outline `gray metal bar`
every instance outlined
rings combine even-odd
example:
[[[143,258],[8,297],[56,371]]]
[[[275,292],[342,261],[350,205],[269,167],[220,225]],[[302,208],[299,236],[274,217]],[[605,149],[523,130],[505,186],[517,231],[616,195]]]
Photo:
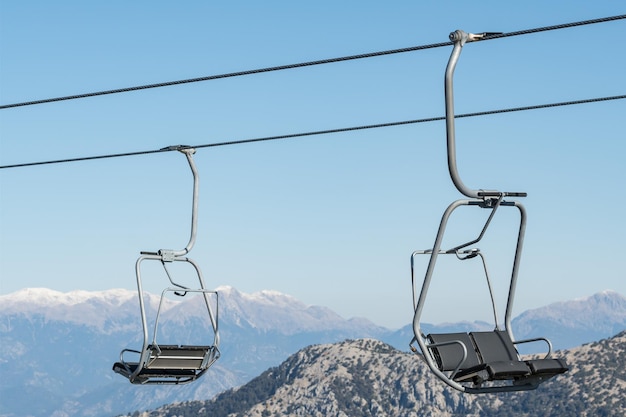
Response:
[[[419,298],[415,307],[413,322],[414,340],[416,340],[422,352],[423,356],[432,372],[448,385],[462,392],[466,392],[466,387],[454,381],[441,371],[437,367],[432,358],[429,350],[423,339],[421,330],[420,321],[427,293],[429,288],[437,258],[440,252],[443,238],[448,219],[453,211],[460,206],[469,204],[471,200],[457,200],[448,206],[442,217],[437,235],[431,253],[431,255]],[[414,253],[411,259],[413,265],[413,259]]]
[[[419,343],[421,338],[419,336],[421,333],[419,323],[432,277],[438,254],[440,253],[441,246],[447,223],[451,213],[457,208],[462,205],[469,205],[471,200],[457,200],[448,206],[442,217],[436,238],[433,246],[431,255],[420,294],[415,310],[413,325],[415,335]],[[422,347],[421,342],[420,345]]]
[[[455,43],[446,68],[444,84],[446,132],[447,136],[447,147],[448,167],[451,178],[456,188],[464,195],[470,198],[486,198],[502,196],[507,196],[526,197],[526,192],[501,192],[496,190],[472,189],[466,186],[461,179],[459,174],[457,165],[456,148],[454,105],[453,80],[454,72],[463,47],[468,42],[481,40],[490,33],[472,34],[460,30],[450,33],[450,40]]]
[[[467,187],[462,181],[458,172],[456,157],[455,130],[454,109],[453,78],[455,69],[464,44],[468,41],[469,35],[462,31],[458,30],[450,34],[450,39],[455,43],[445,71],[445,81],[444,85],[445,99],[445,110],[446,124],[447,144],[448,166],[450,175],[453,182],[457,189],[464,195],[471,198],[479,198],[478,194],[479,190],[474,190]]]
[[[544,337],[535,337],[537,338],[525,339],[521,340],[513,341],[514,345],[542,341],[546,343],[548,348],[548,352],[546,354],[543,358],[544,359],[548,359],[551,357],[553,348],[552,344],[550,340]]]
[[[207,289],[200,269],[197,263],[192,259],[185,257],[176,257],[173,261],[187,262],[193,266],[196,272],[200,286],[199,288],[184,288],[183,292],[194,292],[203,294],[204,301],[214,333],[214,339],[213,344],[219,347],[218,310],[219,312],[218,300],[216,291]],[[142,322],[142,326],[144,333],[143,346],[142,351],[146,351],[149,344],[148,340],[149,336],[147,321],[147,316],[143,299],[143,293],[141,275],[141,263],[145,260],[156,260],[161,261],[160,255],[143,255],[137,260],[136,267],[137,284],[140,297],[140,306]],[[180,285],[174,284],[177,287],[167,287],[162,292],[160,301],[155,320],[153,333],[152,344],[156,344],[158,323],[162,304],[166,292],[176,292],[181,290]],[[216,310],[215,313],[208,298],[208,294],[216,294]]]
[[[415,311],[413,323],[414,330],[416,338],[420,335],[419,322],[425,302],[437,259],[439,254],[453,253],[454,252],[440,250],[447,223],[450,216],[454,210],[463,205],[473,205],[480,201],[474,200],[457,200],[448,206],[442,217],[436,238],[432,250],[420,251],[413,252],[411,259],[412,281],[414,272],[413,259],[416,254],[425,254],[430,253],[431,255],[420,294],[416,302],[414,296],[414,303]],[[500,206],[507,207],[513,206],[517,207],[520,212],[520,224],[517,241],[515,255],[512,268],[505,318],[505,325],[508,331],[511,327],[511,320],[518,274],[522,251],[526,224],[526,212],[522,204],[518,202],[509,202]]]
[[[192,213],[191,230],[189,242],[184,249],[177,251],[172,251],[173,256],[183,256],[191,250],[195,243],[197,231],[197,221],[199,186],[199,175],[192,156],[195,152],[195,149],[191,148],[182,148],[178,150],[186,156],[188,162],[193,175],[193,186],[192,209]]]
[[[485,234],[492,220],[495,215],[496,211],[502,203],[502,195],[498,199],[490,199],[476,203],[482,207],[487,208],[491,208],[491,212],[480,233],[478,237],[473,240],[450,249],[450,251],[458,252],[459,250],[471,245],[473,245],[481,241]],[[495,200],[495,203],[492,202]]]
[[[512,341],[515,339],[512,333],[512,328],[511,324],[512,318],[514,301],[518,275],[524,240],[527,218],[526,211],[522,203],[515,201],[513,203],[515,207],[517,207],[520,213],[520,223],[517,242],[516,249],[511,276],[509,291],[505,315],[505,327]]]
[[[210,320],[214,333],[212,345],[218,347],[219,345],[218,323],[208,298],[209,293],[216,296],[216,308],[218,308],[217,302],[218,293],[213,290],[209,290],[205,288],[200,288],[198,289],[186,289],[186,292],[195,293],[202,293]],[[153,346],[157,346],[157,335],[160,313],[166,292],[175,293],[180,289],[173,287],[166,287],[161,294],[161,299],[158,307],[157,314],[154,325],[152,343]]]
[[[213,345],[218,347],[220,339],[219,336],[219,326],[218,328],[219,321],[218,317],[219,311],[219,297],[217,291],[210,291],[206,290],[206,286],[199,265],[192,259],[186,257],[186,261],[190,263],[196,271],[201,287],[204,299],[214,332],[214,341]],[[216,295],[216,299],[215,314],[208,299],[207,296],[208,293],[212,293]]]
[[[136,278],[139,296],[139,301],[143,335],[143,342],[140,357],[137,368],[128,379],[132,382],[141,371],[149,359],[149,355],[147,351],[149,334],[143,293],[143,289],[141,277],[141,264],[145,259],[161,260],[160,255],[150,254],[143,254],[137,260],[135,266]]]
[[[479,250],[478,254],[481,258],[483,267],[485,274],[492,305],[492,307],[494,318],[495,329],[499,331],[499,322],[498,318],[497,307],[493,290],[485,258],[483,254]]]

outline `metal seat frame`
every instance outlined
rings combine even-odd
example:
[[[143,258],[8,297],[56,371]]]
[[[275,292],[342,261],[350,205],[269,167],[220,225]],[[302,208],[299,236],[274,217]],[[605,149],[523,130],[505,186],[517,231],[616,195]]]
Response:
[[[452,181],[457,189],[468,198],[457,200],[449,205],[442,216],[434,244],[431,249],[415,251],[411,256],[411,274],[414,312],[413,323],[414,336],[410,344],[412,351],[419,353],[412,343],[417,342],[423,357],[432,372],[440,379],[452,388],[465,393],[487,393],[529,390],[535,389],[542,382],[557,374],[567,371],[563,361],[550,359],[552,348],[550,341],[544,338],[515,341],[511,328],[511,320],[526,225],[526,210],[520,201],[504,199],[508,197],[526,197],[526,192],[505,192],[494,190],[470,189],[462,182],[457,169],[456,154],[453,88],[453,74],[463,46],[468,42],[481,40],[491,34],[470,34],[457,30],[449,35],[454,44],[445,73],[445,95],[448,168]],[[439,255],[454,255],[462,261],[480,257],[487,281],[494,316],[495,332],[504,332],[513,344],[541,341],[547,343],[548,350],[543,359],[551,362],[539,362],[538,368],[554,365],[550,372],[534,372],[517,356],[510,359],[510,367],[516,369],[508,373],[504,371],[497,374],[487,372],[488,360],[481,360],[481,353],[476,345],[469,337],[459,334],[439,335],[433,338],[423,334],[420,322],[436,263]],[[485,258],[478,248],[471,247],[480,242],[488,228],[497,210],[506,207],[516,208],[520,216],[515,252],[511,273],[504,319],[504,329],[500,329],[495,300]],[[461,206],[478,207],[491,211],[482,230],[476,239],[449,249],[442,249],[442,243],[448,221],[453,212]],[[426,255],[430,257],[419,296],[416,298],[415,265],[416,255]],[[477,366],[476,371],[481,372],[480,376],[466,377],[470,362]],[[446,358],[446,366],[441,366]]]
[[[181,250],[162,249],[155,252],[142,252],[135,265],[136,277],[143,333],[143,342],[141,350],[123,349],[120,354],[120,361],[113,364],[113,370],[129,379],[132,384],[182,384],[191,382],[203,375],[220,356],[219,345],[218,312],[219,306],[217,291],[207,290],[199,265],[187,255],[194,245],[196,240],[199,185],[199,176],[193,159],[194,149],[180,145],[167,148],[169,150],[178,150],[186,156],[193,175],[193,192],[191,234],[187,246]],[[208,319],[212,332],[212,344],[198,346],[165,345],[159,346],[157,342],[157,332],[164,301],[168,292],[183,296],[189,293],[198,293],[202,296]],[[143,261],[157,261],[161,263],[171,285],[163,290],[157,311],[151,339],[144,300],[141,268]],[[198,279],[199,288],[189,288],[174,281],[167,267],[167,263],[180,262],[191,264]],[[125,359],[125,354],[130,352],[140,356],[137,362],[130,362]]]

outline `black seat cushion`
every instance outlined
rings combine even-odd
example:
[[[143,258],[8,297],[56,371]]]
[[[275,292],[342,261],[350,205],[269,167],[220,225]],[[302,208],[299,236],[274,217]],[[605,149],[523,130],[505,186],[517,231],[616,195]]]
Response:
[[[522,377],[531,373],[529,366],[524,361],[520,361],[517,352],[511,339],[506,331],[492,331],[488,332],[472,332],[470,334],[476,346],[479,355],[486,366],[490,379],[508,379]]]
[[[498,361],[485,364],[491,380],[508,379],[525,376],[530,374],[530,369],[524,361]]]
[[[511,339],[506,331],[489,331],[487,332],[472,332],[470,334],[475,343],[478,352],[484,363],[488,363],[502,361],[520,361],[517,352]]]
[[[559,374],[564,373],[570,369],[564,359],[556,358],[554,359],[543,359],[527,360],[526,362],[534,375],[555,375]]]
[[[431,350],[440,370],[445,371],[451,371],[456,369],[459,364],[463,359],[463,349],[460,344],[454,342],[460,342],[465,346],[467,353],[466,359],[461,365],[459,369],[462,370],[474,367],[480,365],[480,361],[477,355],[472,341],[467,333],[447,333],[443,334],[429,334],[427,337],[432,344],[445,344],[440,346],[432,347]]]

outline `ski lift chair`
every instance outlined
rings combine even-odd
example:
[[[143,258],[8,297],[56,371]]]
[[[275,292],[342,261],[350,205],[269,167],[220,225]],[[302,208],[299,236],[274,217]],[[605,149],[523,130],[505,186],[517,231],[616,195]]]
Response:
[[[563,359],[551,357],[552,345],[547,338],[539,338],[515,341],[511,327],[511,318],[526,224],[526,210],[519,201],[506,201],[505,197],[525,197],[527,193],[469,189],[463,184],[458,173],[456,161],[453,91],[453,74],[463,46],[466,42],[479,40],[492,34],[470,34],[457,30],[449,36],[455,44],[446,69],[445,80],[446,124],[448,165],[450,176],[457,189],[468,198],[455,201],[449,205],[442,217],[433,248],[414,252],[411,257],[411,274],[414,310],[413,325],[414,336],[410,344],[412,350],[417,353],[416,341],[424,359],[434,375],[451,387],[465,393],[487,393],[528,390],[535,389],[543,382],[568,370],[568,366]],[[437,260],[439,255],[454,255],[462,262],[480,257],[486,277],[494,316],[495,331],[481,332],[434,333],[426,335],[422,332],[420,320]],[[485,258],[478,248],[469,248],[481,241],[497,210],[502,207],[516,207],[521,215],[505,313],[504,328],[500,329],[495,300]],[[491,211],[482,230],[476,239],[449,249],[442,249],[442,243],[448,219],[456,209],[464,206],[477,207]],[[515,345],[539,341],[546,343],[547,351],[542,358],[525,360],[521,359]],[[429,261],[419,297],[416,299],[416,292],[414,260],[417,255],[429,255]]]
[[[424,300],[416,309],[416,315],[413,323],[415,335],[411,343],[411,350],[418,352],[412,343],[417,342],[422,350],[424,359],[435,375],[452,387],[463,392],[472,393],[481,393],[529,390],[537,388],[539,384],[568,370],[567,364],[563,359],[551,357],[553,347],[547,338],[537,338],[514,341],[511,334],[510,313],[505,320],[505,330],[500,329],[495,299],[484,255],[476,248],[469,250],[461,250],[454,248],[450,251],[440,251],[439,255],[456,254],[460,260],[468,260],[480,256],[488,286],[495,325],[494,331],[485,331],[423,334],[419,320]],[[547,351],[542,358],[530,359],[520,359],[516,346],[520,344],[540,341],[546,343]],[[414,256],[422,254],[431,254],[431,250],[414,252],[411,260],[413,277]],[[429,285],[430,277],[424,282]]]
[[[125,377],[133,384],[182,384],[194,381],[204,374],[219,357],[218,304],[218,293],[206,288],[199,266],[191,259],[185,256],[191,249],[195,242],[197,226],[197,205],[199,186],[198,175],[192,156],[195,150],[184,146],[165,148],[179,151],[185,154],[194,177],[191,236],[188,244],[183,250],[160,250],[156,252],[141,252],[135,267],[143,332],[143,344],[141,350],[125,349],[120,352],[120,360],[113,365],[113,371]],[[160,345],[157,341],[157,332],[164,306],[164,301],[169,293],[182,297],[190,293],[195,293],[202,298],[202,309],[206,314],[207,326],[211,329],[205,337],[209,343],[201,345]],[[157,311],[151,340],[148,328],[148,320],[144,303],[141,267],[142,263],[147,260],[160,262],[171,285],[163,290]],[[199,286],[195,288],[186,287],[174,281],[167,265],[175,262],[183,262],[191,265],[195,271]],[[127,355],[135,355],[134,361],[127,359]],[[198,331],[204,331],[201,327]]]

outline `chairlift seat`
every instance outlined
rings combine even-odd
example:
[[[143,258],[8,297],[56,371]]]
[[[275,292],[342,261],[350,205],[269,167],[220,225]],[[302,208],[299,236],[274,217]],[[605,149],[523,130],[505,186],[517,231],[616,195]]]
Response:
[[[511,361],[520,361],[519,356],[514,343],[506,331],[494,331],[492,332],[476,332],[470,333],[481,355],[485,355],[489,358],[494,360],[499,357],[504,358],[509,357]],[[527,365],[532,376],[546,376],[551,377],[565,372],[569,369],[564,359],[558,358],[545,358],[522,361]]]
[[[158,349],[153,348],[152,345],[147,348],[150,350],[150,358],[145,367],[152,370],[159,369],[170,369],[187,370],[202,369],[206,358],[211,352],[212,346],[182,346],[172,345],[158,346]]]
[[[428,339],[435,344],[431,349],[441,371],[450,371],[459,370],[451,377],[458,382],[472,381],[477,385],[488,380],[507,380],[525,376],[531,373],[530,369],[523,361],[519,361],[516,356],[512,357],[510,353],[499,340],[496,332],[479,332],[476,339],[472,333],[429,334]],[[461,345],[465,346],[466,357],[463,362],[463,349]],[[493,343],[487,343],[491,338]],[[484,348],[484,353],[480,348]]]
[[[127,362],[123,361],[117,362],[113,365],[113,371],[130,379],[134,383],[165,383],[169,381],[176,383],[190,382],[202,375],[219,356],[219,351],[216,346],[203,346],[149,345],[147,349],[148,353],[148,358],[144,366],[138,371],[140,362]]]
[[[438,367],[442,371],[457,371],[449,377],[458,382],[472,382],[477,385],[487,381],[503,380],[522,381],[539,378],[546,379],[565,372],[569,369],[563,359],[544,358],[546,359],[521,360],[509,335],[506,331],[497,331],[462,333],[428,334],[427,338],[429,342],[428,346]]]

